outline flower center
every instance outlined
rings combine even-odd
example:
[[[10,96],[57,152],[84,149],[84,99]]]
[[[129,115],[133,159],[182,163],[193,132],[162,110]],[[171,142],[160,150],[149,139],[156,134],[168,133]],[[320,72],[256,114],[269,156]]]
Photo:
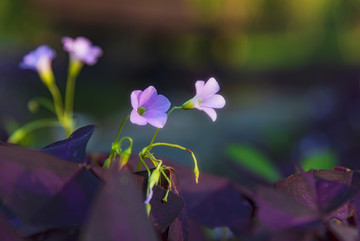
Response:
[[[137,112],[140,116],[143,116],[145,114],[146,110],[144,107],[138,107]]]

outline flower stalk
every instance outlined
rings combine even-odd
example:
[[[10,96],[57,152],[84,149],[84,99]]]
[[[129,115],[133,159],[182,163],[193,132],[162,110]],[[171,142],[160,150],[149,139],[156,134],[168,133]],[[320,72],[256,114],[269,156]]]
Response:
[[[66,85],[65,98],[65,104],[63,101],[61,93],[56,83],[51,64],[52,60],[55,56],[55,51],[46,45],[42,45],[40,46],[23,57],[20,67],[24,69],[30,69],[34,70],[38,73],[40,78],[51,94],[53,101],[53,108],[44,102],[44,106],[55,113],[60,124],[64,129],[66,137],[69,137],[74,130],[75,126],[73,111],[76,79],[84,64],[93,65],[97,62],[98,57],[102,56],[102,51],[100,47],[91,45],[93,44],[87,38],[79,37],[74,40],[68,37],[64,37],[62,40],[64,45],[64,50],[68,51],[70,56],[69,67]],[[29,131],[49,126],[47,122],[43,121],[39,121],[23,127],[18,130],[16,136],[18,137],[9,138],[10,141],[18,143],[25,136],[18,133],[28,133]],[[32,104],[42,104],[41,101],[29,103]]]

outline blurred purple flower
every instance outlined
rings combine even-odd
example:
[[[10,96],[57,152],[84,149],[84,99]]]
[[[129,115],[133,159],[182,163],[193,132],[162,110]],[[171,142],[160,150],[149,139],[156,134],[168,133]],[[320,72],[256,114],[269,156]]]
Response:
[[[220,89],[218,82],[214,78],[210,78],[206,83],[202,80],[198,80],[195,84],[196,90],[196,95],[190,100],[183,104],[182,109],[193,109],[195,108],[199,110],[203,111],[215,122],[217,115],[214,109],[224,108],[226,102],[223,96],[216,94]]]
[[[42,45],[37,48],[26,55],[24,56],[22,61],[20,64],[20,68],[27,69],[32,69],[36,71],[40,74],[43,74],[48,72],[51,71],[51,62],[53,58],[54,58],[56,54],[55,51],[46,45]]]
[[[162,128],[166,123],[167,119],[167,115],[166,113],[170,107],[171,103],[165,96],[161,95],[157,95],[157,90],[152,86],[150,86],[143,91],[137,89],[131,93],[131,104],[133,108],[130,117],[130,121],[134,124],[141,125],[145,125],[148,123],[158,128]]]
[[[101,48],[97,46],[93,46],[90,40],[84,37],[79,36],[75,39],[73,39],[69,37],[63,37],[62,40],[64,46],[64,50],[70,53],[70,57],[75,60],[79,60],[89,65],[94,65],[97,61],[97,60],[102,54],[102,50]]]

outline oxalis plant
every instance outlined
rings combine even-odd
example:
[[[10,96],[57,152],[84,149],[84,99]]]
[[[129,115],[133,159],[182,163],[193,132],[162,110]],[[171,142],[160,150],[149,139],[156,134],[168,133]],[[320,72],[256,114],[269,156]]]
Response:
[[[181,106],[173,106],[170,110],[171,104],[168,98],[163,95],[159,94],[154,86],[150,86],[143,90],[133,90],[130,96],[132,109],[130,114],[125,117],[121,123],[116,136],[115,140],[112,144],[110,154],[103,164],[103,168],[109,168],[116,164],[119,170],[126,165],[132,153],[133,139],[129,136],[121,136],[122,130],[128,120],[133,124],[143,126],[149,124],[157,128],[149,144],[142,149],[139,154],[138,172],[144,166],[147,172],[148,178],[145,202],[146,210],[149,216],[151,209],[150,201],[153,196],[153,187],[159,183],[162,176],[166,180],[168,185],[167,191],[161,201],[167,202],[168,196],[172,186],[172,182],[166,173],[170,167],[164,165],[162,160],[157,158],[152,151],[153,147],[163,146],[175,148],[189,152],[194,162],[194,174],[196,183],[198,183],[199,177],[199,170],[196,157],[190,149],[177,144],[156,141],[157,134],[166,124],[171,113],[176,110],[187,110],[196,109],[205,112],[214,123],[218,117],[215,109],[220,109],[224,107],[226,102],[223,96],[217,94],[220,89],[219,85],[215,78],[210,78],[206,82],[201,80],[196,81],[195,85],[196,93],[194,97],[186,101]],[[16,130],[8,139],[8,143],[17,143],[28,133],[39,128],[53,126],[62,126],[68,138],[74,130],[76,125],[73,112],[75,88],[76,79],[84,64],[89,65],[94,65],[102,54],[102,48],[92,45],[91,41],[84,37],[78,37],[74,39],[64,36],[62,40],[64,49],[69,53],[69,66],[64,101],[60,91],[56,83],[51,64],[53,59],[56,55],[54,50],[45,45],[40,46],[35,50],[24,56],[23,60],[20,64],[21,68],[34,70],[38,73],[41,80],[48,89],[52,97],[52,101],[44,98],[37,98],[32,100],[29,104],[36,105],[40,105],[55,113],[56,118],[38,120],[31,122]],[[154,166],[152,172],[150,168],[146,163],[145,159],[149,159]],[[124,140],[128,142],[126,148],[123,147]]]
[[[38,97],[30,101],[30,107],[43,106],[54,113],[55,118],[35,120],[19,128],[9,137],[8,142],[17,144],[30,132],[42,127],[61,126],[68,138],[51,144],[38,151],[0,142],[0,240],[13,241],[49,241],[56,240],[109,241],[116,240],[153,241],[158,240],[181,241],[189,240],[302,241],[360,241],[360,172],[343,167],[335,167],[331,170],[315,170],[305,171],[297,164],[298,172],[269,185],[262,183],[236,183],[224,177],[218,177],[202,172],[199,182],[199,171],[194,153],[186,147],[156,140],[158,132],[165,126],[173,111],[197,109],[206,113],[213,122],[217,117],[216,110],[225,107],[225,99],[219,94],[220,86],[214,78],[195,82],[196,95],[181,105],[172,107],[169,99],[158,93],[153,86],[130,92],[131,109],[122,121],[109,151],[104,157],[85,152],[86,145],[96,126],[90,125],[76,129],[73,107],[76,79],[84,65],[94,65],[102,54],[101,48],[92,44],[88,39],[81,37],[74,39],[65,36],[62,40],[65,51],[69,52],[69,68],[64,97],[57,86],[51,64],[56,52],[44,44],[23,57],[20,67],[36,71],[52,96],[52,100]],[[156,128],[149,144],[141,149],[137,158],[130,158],[134,140],[129,136],[122,136],[122,131],[128,121],[133,124],[143,126],[149,124]],[[161,160],[153,152],[153,148],[162,146],[180,149],[189,152],[194,162],[194,169],[183,166],[165,159]],[[244,169],[233,167],[240,174],[244,174]]]

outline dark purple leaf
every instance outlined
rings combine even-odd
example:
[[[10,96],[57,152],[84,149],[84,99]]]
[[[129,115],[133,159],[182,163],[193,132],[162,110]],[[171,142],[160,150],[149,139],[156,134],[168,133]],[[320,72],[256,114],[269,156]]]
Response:
[[[69,227],[79,226],[82,225],[87,217],[91,205],[99,186],[99,181],[85,168],[81,168],[71,179],[67,181],[58,193],[31,218],[29,222],[33,225],[50,228]]]
[[[139,187],[132,174],[126,170],[122,170],[119,172],[115,170],[108,170],[103,177],[105,178],[105,183],[96,201],[93,209],[90,215],[88,224],[87,225],[82,236],[82,240],[91,241],[111,241],[124,240],[141,241],[145,240],[152,241],[158,240],[151,223],[148,218],[145,211],[144,198]]]
[[[338,241],[357,240],[353,238],[358,236],[358,231],[348,219],[353,216],[352,209],[349,204],[350,202],[358,192],[354,185],[350,185],[352,181],[352,172],[326,170],[317,171],[313,170],[308,172],[293,175],[280,181],[275,184],[276,190],[269,188],[258,188],[257,195],[253,197],[257,207],[257,215],[260,225],[257,231],[251,240],[313,240],[329,240]],[[345,233],[347,229],[350,233]],[[333,225],[335,222],[340,224]]]
[[[26,239],[26,241],[74,241],[78,241],[79,235],[79,228],[75,227],[71,227],[69,228],[61,228],[49,230],[46,231],[32,236],[31,237]]]
[[[354,224],[355,224],[358,229],[360,229],[360,192],[351,202],[351,206],[354,212],[355,216]],[[353,172],[352,185],[355,188],[359,190],[360,188],[360,173],[358,172]]]
[[[271,188],[260,188],[260,186],[257,190],[256,195],[253,197],[257,207],[257,217],[263,226],[276,230],[288,228],[314,222],[319,219],[316,210],[313,209],[307,206],[295,199],[279,191],[275,190]]]
[[[1,240],[12,241],[23,241],[16,233],[13,228],[9,225],[5,218],[3,218],[3,215],[0,215],[0,236]]]
[[[162,200],[166,193],[166,189],[156,184],[153,189],[154,194],[150,202],[151,206],[151,211],[150,216],[153,221],[155,228],[161,233],[165,232],[169,226],[181,212],[183,209],[184,205],[183,201],[180,196],[171,191],[169,193],[167,202],[163,202]],[[145,194],[146,190],[147,184],[147,173],[148,172],[145,171],[136,173],[138,181],[143,184],[143,193]],[[161,183],[167,186],[167,182],[162,179]],[[144,196],[145,201],[145,195]]]
[[[211,228],[222,226],[227,226],[240,232],[244,231],[241,227],[247,226],[252,217],[253,208],[249,201],[245,198],[231,182],[228,178],[217,177],[200,171],[199,184],[195,183],[193,170],[188,167],[179,164],[166,161],[165,164],[174,168],[177,174],[179,181],[179,185],[181,190],[180,195],[184,200],[188,213],[189,217],[202,224]]]
[[[329,180],[320,179],[316,178],[316,193],[318,201],[318,206],[321,212],[325,214],[329,214],[340,207],[346,202],[350,201],[354,197],[357,192],[355,189],[350,186],[346,185],[342,183]]]
[[[96,191],[98,180],[84,167],[82,167],[77,164],[68,162],[42,152],[34,150],[4,144],[0,144],[0,174],[1,178],[0,187],[0,197],[2,202],[1,209],[7,220],[17,231],[21,236],[27,236],[42,232],[50,228],[55,228],[80,224],[85,219],[92,197]]]
[[[163,233],[181,212],[184,206],[182,199],[177,195],[170,191],[168,197],[168,202],[163,202],[162,200],[166,193],[166,190],[159,186],[155,186],[153,189],[153,196],[150,202],[151,206],[151,211],[150,216],[156,229]]]
[[[327,239],[326,234],[324,234],[326,231],[325,227],[319,222],[317,223],[312,223],[306,226],[299,226],[282,229],[281,230],[275,229],[265,229],[258,232],[251,237],[243,240],[250,241],[326,241],[340,241],[338,240]]]
[[[168,232],[168,240],[171,241],[181,241],[188,240],[190,226],[189,228],[189,222],[186,205],[184,203],[184,207],[181,212],[171,224],[169,227]],[[176,171],[172,168],[168,168],[170,169],[167,169],[166,173],[171,181],[172,185],[171,190],[175,193],[179,195],[180,195],[180,189],[181,189],[178,178],[177,179]],[[161,182],[162,184],[166,183],[166,180],[162,179]],[[200,241],[200,237],[196,239],[191,239],[194,240],[198,240]],[[194,228],[193,225],[192,228]]]
[[[86,151],[86,146],[89,140],[95,129],[96,125],[89,125],[78,129],[71,134],[69,138],[59,141],[53,143],[43,148],[42,151],[67,161],[77,163],[82,163],[85,161]]]
[[[310,207],[315,210],[317,210],[324,214],[329,214],[342,206],[346,202],[351,200],[358,191],[350,185],[352,178],[352,172],[348,172],[331,170],[311,170],[310,172],[295,174],[281,180],[276,183],[275,184],[276,189],[284,192],[292,196],[297,200]]]
[[[243,232],[242,227],[248,227],[249,222],[251,222],[253,208],[250,203],[233,184],[229,179],[213,176],[200,171],[199,183],[196,185],[194,174],[192,169],[181,164],[162,159],[164,164],[174,169],[179,182],[176,184],[176,188],[180,190],[180,196],[183,198],[189,217],[202,224],[209,227],[226,226],[230,227],[235,231]],[[135,167],[137,166],[137,162],[136,158],[132,158],[130,161],[131,166]]]
[[[188,217],[186,209],[183,209],[179,215],[176,218],[170,225],[168,231],[168,240],[171,241],[181,241],[188,240],[189,224]]]

